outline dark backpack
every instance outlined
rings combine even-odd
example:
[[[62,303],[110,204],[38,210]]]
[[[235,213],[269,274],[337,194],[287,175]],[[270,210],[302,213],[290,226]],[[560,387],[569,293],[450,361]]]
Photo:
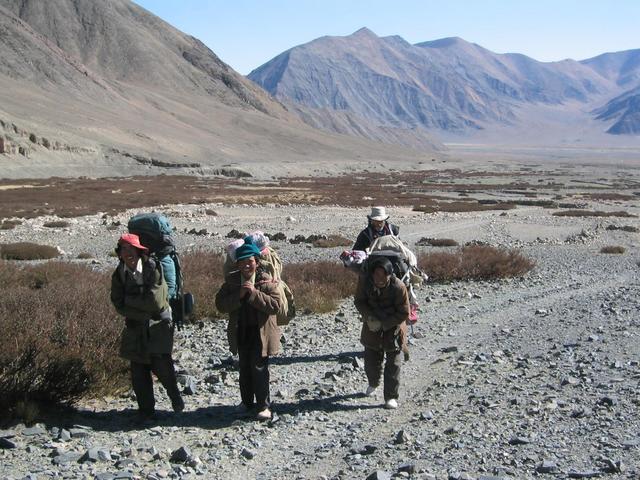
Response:
[[[156,213],[141,213],[131,217],[128,223],[128,228],[129,232],[138,235],[142,244],[148,248],[152,254],[156,254],[159,258],[176,252],[173,234],[173,230],[167,218],[163,215]]]
[[[409,271],[409,265],[400,253],[390,250],[380,250],[371,252],[363,263],[362,269],[365,274],[370,273],[371,266],[374,265],[376,260],[383,257],[389,260],[393,268],[393,272],[395,276],[404,282],[405,280],[405,276]]]
[[[168,219],[163,215],[153,212],[151,213],[142,213],[132,216],[127,224],[129,232],[138,235],[142,244],[146,247],[162,266],[163,275],[168,287],[173,320],[180,330],[185,316],[191,313],[193,302],[192,294],[183,292],[184,280],[179,256],[176,250],[173,231]]]

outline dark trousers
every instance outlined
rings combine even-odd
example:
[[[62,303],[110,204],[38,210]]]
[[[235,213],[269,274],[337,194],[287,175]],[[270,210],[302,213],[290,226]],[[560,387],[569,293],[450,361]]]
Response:
[[[146,415],[152,415],[155,410],[155,400],[153,390],[153,384],[152,373],[154,373],[166,390],[174,408],[182,403],[181,395],[177,385],[177,381],[172,358],[170,354],[155,354],[151,356],[151,363],[147,364],[135,362],[131,362],[131,376],[133,389],[136,395],[139,411]]]
[[[384,366],[384,400],[398,399],[399,394],[400,372],[401,368],[402,354],[401,350],[392,351],[386,352],[386,360]],[[385,352],[365,347],[364,356],[364,361],[365,371],[369,384],[374,387],[379,386]]]
[[[268,365],[269,357],[262,357],[262,347],[259,335],[259,327],[247,327],[247,330],[240,337],[241,342],[238,346],[239,366],[239,379],[241,399],[245,406],[251,408],[255,405],[259,411],[270,406],[269,384],[270,380]]]

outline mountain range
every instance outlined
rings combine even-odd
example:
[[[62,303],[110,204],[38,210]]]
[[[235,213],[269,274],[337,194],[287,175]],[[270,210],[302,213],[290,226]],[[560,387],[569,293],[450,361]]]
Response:
[[[638,92],[640,85],[640,50],[609,53],[583,61],[566,60],[544,63],[518,53],[498,54],[459,38],[446,38],[412,45],[399,36],[379,37],[366,27],[344,37],[323,37],[288,50],[251,72],[248,77],[294,111],[307,123],[326,130],[413,145],[423,136],[431,142],[433,137],[468,139],[498,138],[507,132],[519,132],[524,135],[503,135],[513,141],[560,144],[590,140],[597,142],[616,142],[604,134],[640,135]],[[410,137],[400,138],[399,131],[412,133]],[[388,134],[394,131],[395,139]]]
[[[352,137],[331,135],[306,125],[262,89],[233,70],[197,39],[185,34],[129,0],[0,0],[0,177],[88,176],[125,175],[163,172],[270,176],[304,171],[326,163],[342,165],[372,159],[382,162],[405,159],[411,163],[422,154]]]
[[[418,166],[441,156],[457,142],[467,144],[559,145],[640,146],[640,50],[604,54],[587,60],[543,63],[519,54],[497,54],[456,37],[411,45],[399,36],[381,38],[366,28],[345,37],[323,37],[285,52],[243,78],[199,40],[180,31],[129,0],[0,0],[0,179],[57,176],[103,176],[166,173],[209,174],[262,177]]]

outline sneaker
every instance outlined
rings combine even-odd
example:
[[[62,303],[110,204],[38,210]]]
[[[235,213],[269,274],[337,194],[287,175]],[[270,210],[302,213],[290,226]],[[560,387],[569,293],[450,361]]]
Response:
[[[148,426],[154,424],[158,421],[158,415],[153,411],[138,411],[135,418],[134,422],[139,425],[144,426]]]
[[[385,408],[388,409],[397,409],[398,407],[398,403],[396,399],[390,399],[385,402]]]
[[[257,413],[257,419],[260,420],[270,420],[272,415],[272,414],[269,408],[264,408],[264,409]]]
[[[184,411],[185,405],[184,401],[180,396],[177,400],[173,401],[172,402],[172,407],[174,412],[176,413],[180,413]]]
[[[377,387],[376,387],[369,385],[366,390],[365,395],[368,397],[375,397],[376,395],[376,393]]]

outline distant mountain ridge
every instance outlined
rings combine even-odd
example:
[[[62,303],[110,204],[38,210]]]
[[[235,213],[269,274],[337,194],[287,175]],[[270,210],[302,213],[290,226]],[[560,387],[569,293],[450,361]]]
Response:
[[[464,134],[513,126],[527,127],[529,112],[544,106],[561,110],[568,104],[575,110],[591,111],[603,105],[612,98],[640,85],[640,50],[606,54],[579,62],[572,60],[544,63],[520,54],[497,54],[477,45],[455,37],[420,43],[413,45],[398,36],[379,37],[364,27],[347,37],[322,37],[289,50],[251,72],[248,77],[299,114],[304,121],[328,130],[336,130],[336,124],[348,133],[392,129],[427,135],[446,133]],[[335,121],[335,116],[351,119],[348,128]],[[593,115],[586,114],[585,118],[593,120]],[[601,130],[607,130],[608,126],[603,124]]]

